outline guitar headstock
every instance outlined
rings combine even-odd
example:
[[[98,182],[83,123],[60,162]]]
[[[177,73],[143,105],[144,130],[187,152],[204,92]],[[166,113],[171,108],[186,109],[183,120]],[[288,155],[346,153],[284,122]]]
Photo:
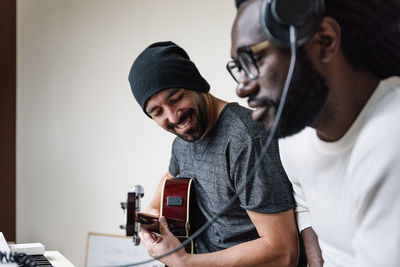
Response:
[[[144,195],[144,191],[143,186],[137,185],[133,188],[132,192],[128,192],[127,197],[127,202],[121,202],[121,207],[124,211],[125,215],[125,225],[120,225],[120,228],[126,230],[126,236],[132,236],[134,245],[140,245],[139,230],[139,223],[136,219],[136,213],[140,211],[140,205],[141,199]]]

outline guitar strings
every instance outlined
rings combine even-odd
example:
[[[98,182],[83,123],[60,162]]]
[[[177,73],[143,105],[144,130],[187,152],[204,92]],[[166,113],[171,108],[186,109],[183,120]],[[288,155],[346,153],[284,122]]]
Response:
[[[181,244],[175,248],[161,255],[154,257],[150,259],[125,265],[119,265],[113,267],[133,267],[137,265],[145,264],[160,259],[176,252],[183,248],[192,241],[196,238],[205,230],[213,224],[238,198],[240,193],[244,190],[246,185],[252,181],[255,173],[261,163],[263,158],[266,154],[275,135],[275,133],[279,123],[287,96],[288,91],[291,80],[293,75],[296,59],[297,33],[295,27],[291,25],[290,28],[290,48],[291,54],[290,63],[282,94],[276,115],[270,132],[268,138],[261,151],[260,156],[249,173],[247,177],[247,182],[242,186],[231,200],[216,214],[196,231],[185,240]],[[108,267],[106,266],[98,266],[101,267]]]

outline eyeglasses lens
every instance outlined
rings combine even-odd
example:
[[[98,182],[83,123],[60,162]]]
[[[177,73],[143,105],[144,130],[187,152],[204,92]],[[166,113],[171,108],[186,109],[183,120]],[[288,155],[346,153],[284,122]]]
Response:
[[[242,67],[250,79],[253,79],[257,77],[258,75],[258,69],[253,60],[250,54],[246,53],[240,53],[238,57],[240,63]]]
[[[227,66],[230,73],[237,83],[239,81],[240,77],[240,72],[239,68],[235,62],[234,61],[230,61]]]

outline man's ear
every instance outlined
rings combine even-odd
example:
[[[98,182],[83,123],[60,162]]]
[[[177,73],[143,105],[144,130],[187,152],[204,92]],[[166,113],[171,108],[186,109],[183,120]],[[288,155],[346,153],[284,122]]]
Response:
[[[330,17],[325,17],[322,21],[318,30],[313,37],[311,41],[312,50],[316,53],[319,53],[315,56],[323,63],[329,63],[340,49],[341,39],[341,30],[340,26],[336,20]]]

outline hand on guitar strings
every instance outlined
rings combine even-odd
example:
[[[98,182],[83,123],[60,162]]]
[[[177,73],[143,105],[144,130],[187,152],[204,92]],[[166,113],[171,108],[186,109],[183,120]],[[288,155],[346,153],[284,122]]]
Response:
[[[142,212],[136,212],[136,221],[140,223],[141,227],[142,230],[143,228],[153,232],[159,233],[159,220],[158,216],[153,214]]]
[[[141,228],[139,236],[140,236],[143,245],[148,252],[150,256],[155,257],[159,256],[172,250],[179,246],[182,243],[173,235],[168,227],[168,223],[163,215],[159,220],[159,235],[145,228]],[[191,254],[186,253],[185,249],[183,248],[178,251],[162,258],[160,261],[169,266],[179,266],[179,262],[181,262],[184,257]]]

